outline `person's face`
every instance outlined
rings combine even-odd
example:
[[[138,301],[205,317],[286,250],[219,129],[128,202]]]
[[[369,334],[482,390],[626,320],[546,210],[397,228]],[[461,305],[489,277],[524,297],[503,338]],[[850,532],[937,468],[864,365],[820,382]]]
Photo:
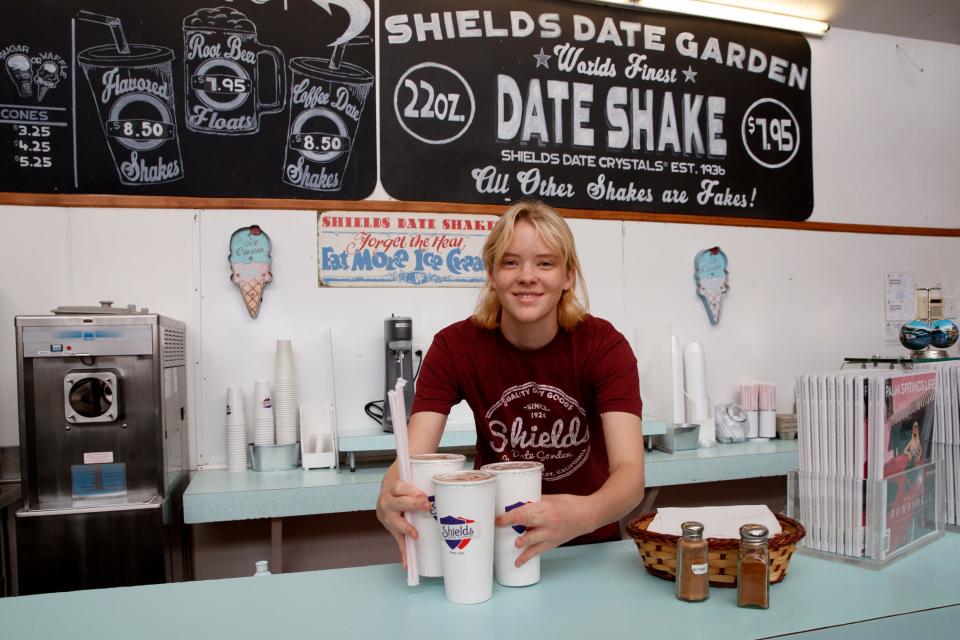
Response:
[[[499,263],[493,266],[491,282],[502,308],[501,327],[508,336],[511,331],[555,332],[558,326],[557,315],[557,306],[564,291],[572,287],[574,278],[573,270],[565,268],[561,257],[542,240],[534,227],[527,221],[521,220],[515,224],[513,237]]]

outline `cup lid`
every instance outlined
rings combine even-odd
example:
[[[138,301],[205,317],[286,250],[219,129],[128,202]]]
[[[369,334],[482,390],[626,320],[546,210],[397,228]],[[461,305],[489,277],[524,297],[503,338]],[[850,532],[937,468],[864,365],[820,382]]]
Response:
[[[173,49],[156,45],[135,43],[129,45],[130,54],[121,54],[115,45],[111,44],[97,46],[81,51],[78,55],[78,60],[83,64],[99,65],[103,66],[114,65],[126,67],[140,67],[156,65],[172,61],[174,57]]]
[[[459,485],[475,485],[495,481],[496,476],[489,472],[478,470],[466,470],[443,473],[435,475],[432,479],[435,484]]]
[[[481,470],[497,474],[504,473],[513,473],[518,474],[536,472],[542,472],[544,466],[541,462],[527,461],[507,461],[505,462],[492,463],[481,466]]]
[[[409,461],[413,464],[434,464],[450,462],[464,462],[466,459],[465,455],[461,454],[445,453],[431,453],[427,454],[419,454],[411,456]]]
[[[303,57],[296,57],[290,60],[290,70],[315,78],[346,83],[365,83],[374,81],[374,75],[367,70],[354,64],[343,62],[334,70],[329,67],[330,60],[325,58]]]

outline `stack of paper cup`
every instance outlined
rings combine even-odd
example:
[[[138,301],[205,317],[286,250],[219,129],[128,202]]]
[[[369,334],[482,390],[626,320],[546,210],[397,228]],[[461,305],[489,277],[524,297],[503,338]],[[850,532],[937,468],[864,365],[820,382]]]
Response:
[[[466,456],[459,454],[436,453],[415,455],[410,458],[412,477],[412,483],[419,489],[426,493],[431,505],[431,511],[427,513],[420,511],[413,512],[413,523],[419,534],[419,538],[415,541],[418,561],[418,574],[423,577],[441,577],[443,573],[441,562],[441,549],[443,544],[440,539],[440,531],[437,519],[433,476],[444,473],[462,470]]]
[[[433,477],[436,500],[436,508],[440,527],[441,551],[445,595],[450,602],[458,604],[476,604],[490,599],[492,595],[496,488],[496,477],[487,471],[471,471],[446,472]]]
[[[276,444],[281,445],[292,444],[298,441],[297,434],[297,418],[298,410],[297,381],[295,375],[291,340],[278,340],[276,353],[275,376],[273,383],[273,394],[274,416],[276,432]]]
[[[247,468],[247,425],[245,415],[242,390],[240,387],[230,387],[227,391],[226,414],[226,430],[227,470],[233,472],[244,472]]]
[[[254,390],[253,422],[254,426],[254,445],[274,445],[274,423],[272,395],[269,380],[256,380]]]
[[[496,475],[496,516],[541,499],[541,484],[544,465],[538,462],[526,461],[516,461],[487,464],[480,469]],[[537,583],[540,579],[540,556],[535,556],[519,568],[514,565],[523,550],[516,547],[516,539],[527,530],[522,524],[496,528],[495,536],[494,561],[495,573],[497,582],[505,586],[525,586]]]

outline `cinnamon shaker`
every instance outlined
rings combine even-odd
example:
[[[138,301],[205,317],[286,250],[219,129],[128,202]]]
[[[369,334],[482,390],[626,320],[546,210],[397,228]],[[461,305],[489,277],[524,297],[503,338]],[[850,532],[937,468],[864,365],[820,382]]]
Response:
[[[745,524],[740,529],[740,543],[737,570],[737,584],[738,606],[753,608],[769,608],[769,569],[768,528],[758,524]]]
[[[709,596],[708,547],[707,541],[703,537],[704,526],[700,522],[688,521],[681,524],[682,536],[677,543],[676,580],[676,597],[681,600],[695,602],[706,600]]]

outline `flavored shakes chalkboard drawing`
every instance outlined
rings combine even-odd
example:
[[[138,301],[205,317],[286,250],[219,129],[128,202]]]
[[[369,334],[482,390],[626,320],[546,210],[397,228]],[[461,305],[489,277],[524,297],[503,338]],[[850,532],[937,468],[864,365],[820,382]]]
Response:
[[[810,95],[810,46],[799,34],[718,21],[557,0],[477,0],[452,4],[443,0],[391,0],[379,10],[381,137],[390,144],[390,153],[381,153],[381,180],[390,196],[407,200],[500,203],[528,195],[562,207],[804,220],[813,208]]]
[[[8,14],[15,17],[0,26],[0,59],[10,81],[0,83],[0,191],[286,198],[361,199],[371,194],[376,182],[376,116],[372,99],[366,103],[374,84],[375,53],[372,38],[372,0],[224,0],[208,3],[198,0],[11,0]]]

